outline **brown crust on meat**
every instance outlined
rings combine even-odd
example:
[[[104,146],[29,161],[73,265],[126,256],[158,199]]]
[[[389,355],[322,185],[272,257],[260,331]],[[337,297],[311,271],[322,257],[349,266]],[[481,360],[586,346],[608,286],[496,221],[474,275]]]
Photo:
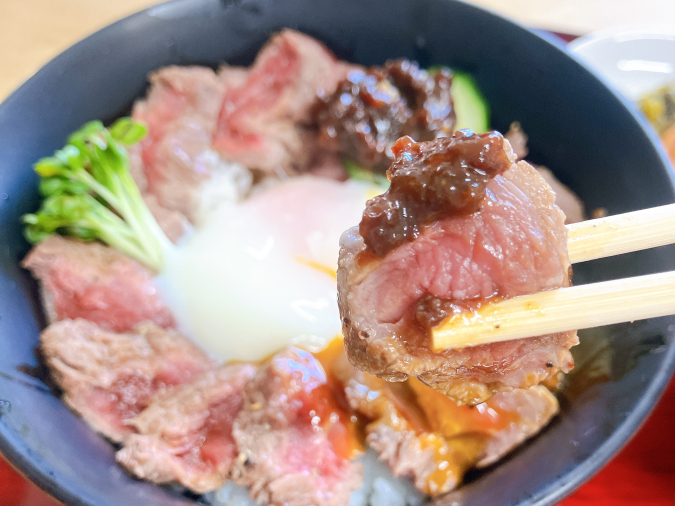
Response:
[[[53,298],[51,294],[45,287],[41,282],[39,288],[40,298],[45,317],[48,324],[54,323],[58,319]]]

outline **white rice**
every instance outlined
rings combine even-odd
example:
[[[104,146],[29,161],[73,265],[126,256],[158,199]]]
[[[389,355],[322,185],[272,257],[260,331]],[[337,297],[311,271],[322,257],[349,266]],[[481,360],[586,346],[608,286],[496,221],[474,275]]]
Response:
[[[212,174],[208,184],[204,184],[201,188],[199,198],[199,210],[195,213],[199,222],[198,226],[202,224],[221,202],[238,202],[244,199],[251,191],[253,180],[251,172],[244,166],[234,162],[228,162],[222,159],[218,153],[209,149],[197,155],[198,165],[202,164]]]
[[[349,506],[418,506],[425,502],[426,496],[417,490],[409,479],[394,477],[386,464],[378,459],[378,454],[370,450],[357,460],[364,464],[364,475],[363,486],[352,493],[351,500]]]
[[[364,475],[363,486],[352,493],[351,500],[348,506],[419,506],[425,502],[426,497],[414,487],[410,480],[394,477],[385,463],[379,460],[376,453],[371,450],[357,460],[364,464]],[[246,488],[228,482],[224,487],[207,497],[210,503],[215,506],[259,506],[249,496]]]

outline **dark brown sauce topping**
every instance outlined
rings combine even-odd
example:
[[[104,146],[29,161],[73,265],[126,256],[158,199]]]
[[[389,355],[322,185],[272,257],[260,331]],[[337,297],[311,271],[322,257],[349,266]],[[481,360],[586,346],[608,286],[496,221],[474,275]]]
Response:
[[[430,294],[426,294],[419,299],[415,306],[414,313],[414,318],[425,328],[435,327],[450,314],[461,310],[454,301],[437,297]]]
[[[424,295],[411,305],[409,309],[399,323],[396,334],[397,338],[404,342],[409,352],[415,354],[433,353],[431,347],[431,332],[433,328],[438,326],[448,317],[461,315],[467,318],[473,318],[484,305],[500,301],[504,299],[496,292],[488,297],[463,300],[458,300],[446,298],[440,298],[429,293]],[[438,353],[451,355],[454,350],[447,350]]]
[[[502,299],[496,293],[491,296],[486,298],[464,300],[460,301],[437,297],[431,294],[427,294],[421,297],[414,306],[413,313],[413,317],[423,328],[426,331],[438,325],[450,315],[467,315],[467,317],[477,314],[481,307],[488,303],[495,303]]]
[[[313,121],[318,126],[320,143],[325,147],[355,161],[362,166],[384,172],[393,160],[391,147],[400,136],[408,135],[419,140],[431,140],[437,137],[449,135],[453,132],[456,120],[450,89],[453,76],[448,69],[442,69],[433,76],[418,67],[417,63],[402,59],[387,62],[384,67],[373,67],[363,71],[357,70],[350,72],[349,76],[341,82],[333,94],[319,99],[313,111]]]
[[[400,138],[392,148],[395,159],[387,173],[391,183],[389,190],[383,194],[368,201],[359,229],[366,245],[366,252],[382,257],[395,248],[418,237],[425,226],[448,217],[470,214],[479,210],[489,180],[507,170],[514,162],[514,154],[499,132],[476,134],[468,130],[462,130],[449,137],[440,138],[433,141],[417,143],[409,137]]]

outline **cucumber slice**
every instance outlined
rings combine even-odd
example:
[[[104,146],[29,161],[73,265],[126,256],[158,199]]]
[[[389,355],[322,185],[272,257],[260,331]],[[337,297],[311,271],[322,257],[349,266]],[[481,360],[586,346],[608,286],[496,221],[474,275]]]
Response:
[[[477,86],[474,79],[468,74],[461,72],[453,71],[453,79],[451,88],[457,120],[456,129],[470,129],[477,133],[487,132],[490,128],[490,116],[489,107],[487,102]]]

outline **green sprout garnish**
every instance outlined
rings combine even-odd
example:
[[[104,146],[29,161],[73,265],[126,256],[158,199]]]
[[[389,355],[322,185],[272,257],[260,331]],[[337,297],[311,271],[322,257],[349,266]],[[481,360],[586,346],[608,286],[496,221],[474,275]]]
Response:
[[[24,215],[22,219],[25,224],[25,236],[30,243],[35,244],[54,234],[68,235],[87,241],[99,240],[136,259],[156,271],[161,271],[164,265],[164,251],[169,242],[146,205],[129,171],[129,157],[125,147],[139,142],[147,133],[147,127],[129,118],[120,118],[107,130],[100,121],[89,122],[70,136],[65,147],[55,152],[53,156],[40,159],[33,167],[40,177],[39,189],[44,198],[39,212]]]

